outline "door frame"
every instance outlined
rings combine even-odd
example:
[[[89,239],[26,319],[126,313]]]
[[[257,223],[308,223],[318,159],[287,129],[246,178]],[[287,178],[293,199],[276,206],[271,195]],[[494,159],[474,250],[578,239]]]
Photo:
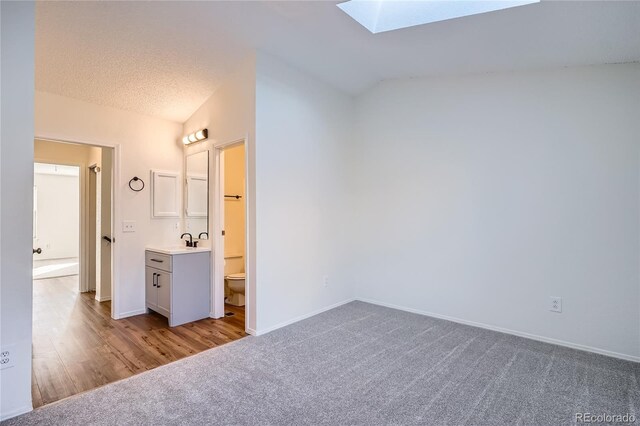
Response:
[[[111,290],[111,317],[114,319],[119,319],[120,305],[120,300],[118,296],[121,290],[120,285],[121,284],[119,272],[120,266],[119,246],[116,242],[121,240],[121,230],[114,225],[120,222],[121,214],[120,194],[116,189],[120,188],[121,178],[121,144],[117,143],[101,142],[92,142],[77,140],[68,140],[45,135],[35,134],[34,139],[58,143],[64,143],[113,149],[111,193],[112,200],[111,211],[111,226],[114,242],[111,246],[112,250],[111,267],[112,272],[111,277],[112,281]],[[81,219],[85,226],[84,231],[85,240],[88,238],[88,222],[85,216],[87,210]],[[88,184],[88,166],[84,172],[85,176],[85,191]],[[84,274],[88,274],[88,269],[85,264],[84,270]],[[88,276],[85,276],[85,283],[88,287]],[[87,242],[89,241],[85,241],[85,250]],[[79,266],[82,268],[82,261]],[[33,162],[38,162],[35,158]]]
[[[245,271],[245,331],[249,334],[255,334],[255,331],[249,328],[250,321],[256,302],[255,294],[251,290],[252,274],[253,268],[249,267],[255,261],[250,255],[250,248],[254,237],[249,223],[250,213],[254,207],[251,201],[252,197],[249,176],[249,154],[248,137],[224,142],[212,142],[212,149],[212,191],[213,211],[209,218],[210,226],[213,230],[212,247],[213,276],[212,287],[212,318],[221,318],[225,316],[224,301],[224,241],[222,237],[222,231],[224,227],[224,150],[239,145],[244,145],[245,179],[245,251],[244,255]]]
[[[79,292],[84,292],[88,291],[89,282],[88,278],[89,270],[87,262],[88,238],[88,188],[89,190],[88,180],[89,176],[84,164],[71,161],[60,161],[37,158],[34,157],[33,163],[56,165],[60,165],[78,167],[79,171],[79,224],[78,258],[79,264],[79,277],[78,288]],[[37,226],[34,222],[33,227]]]
[[[97,200],[98,172],[92,171],[98,167],[97,163],[92,164],[88,165],[87,170],[87,202],[86,200],[87,212],[86,216],[88,219],[86,225],[86,231],[87,235],[86,239],[87,243],[87,249],[85,253],[88,258],[86,263],[87,267],[87,279],[86,286],[84,291],[90,291],[89,284],[90,283],[89,274],[91,270],[89,267],[92,250],[90,242],[91,238],[91,225],[92,220],[96,224],[98,211],[95,212],[96,216],[92,218],[90,214],[91,204],[91,196],[92,190],[96,192],[95,196]],[[95,263],[94,272],[97,278],[98,269],[96,253],[98,241],[94,241],[93,254],[93,262]],[[92,188],[91,181],[91,176],[93,172],[95,175],[95,186]],[[97,228],[94,228],[94,238],[97,238]],[[96,278],[95,288],[97,292],[98,283]]]

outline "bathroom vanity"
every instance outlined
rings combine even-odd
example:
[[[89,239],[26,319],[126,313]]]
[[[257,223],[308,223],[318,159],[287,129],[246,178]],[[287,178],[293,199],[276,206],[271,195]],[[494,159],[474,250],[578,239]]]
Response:
[[[171,327],[209,317],[210,313],[211,285],[210,262],[211,252],[210,248],[192,248],[183,247],[171,248],[147,247],[145,254],[145,271],[146,307],[168,318]]]

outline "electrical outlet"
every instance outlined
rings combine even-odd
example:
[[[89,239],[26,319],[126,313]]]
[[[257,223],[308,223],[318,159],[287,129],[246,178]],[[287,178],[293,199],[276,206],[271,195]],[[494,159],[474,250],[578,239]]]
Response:
[[[323,278],[323,286],[326,287],[328,286],[329,282],[329,276],[325,275]]]
[[[15,345],[10,345],[3,348],[0,352],[0,369],[10,368],[14,366],[14,359]]]
[[[553,296],[549,298],[549,310],[553,312],[561,313],[562,311],[562,298],[560,297],[553,297]]]
[[[123,221],[122,224],[122,232],[129,233],[136,232],[136,222],[134,221]]]

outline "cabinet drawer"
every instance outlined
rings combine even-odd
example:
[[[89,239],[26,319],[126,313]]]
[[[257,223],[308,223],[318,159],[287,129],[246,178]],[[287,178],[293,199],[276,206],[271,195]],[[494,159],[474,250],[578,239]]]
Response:
[[[169,272],[172,272],[172,256],[161,253],[150,251],[145,251],[145,264],[150,267],[162,270]]]

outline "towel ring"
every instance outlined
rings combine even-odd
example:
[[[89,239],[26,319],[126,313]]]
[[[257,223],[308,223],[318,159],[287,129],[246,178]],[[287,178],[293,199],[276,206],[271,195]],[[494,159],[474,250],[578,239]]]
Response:
[[[143,190],[145,186],[144,181],[136,176],[134,176],[129,182],[128,186],[129,184],[130,189],[136,192],[139,192]],[[142,185],[139,189],[135,189],[132,185],[132,182],[137,182],[139,181]]]

